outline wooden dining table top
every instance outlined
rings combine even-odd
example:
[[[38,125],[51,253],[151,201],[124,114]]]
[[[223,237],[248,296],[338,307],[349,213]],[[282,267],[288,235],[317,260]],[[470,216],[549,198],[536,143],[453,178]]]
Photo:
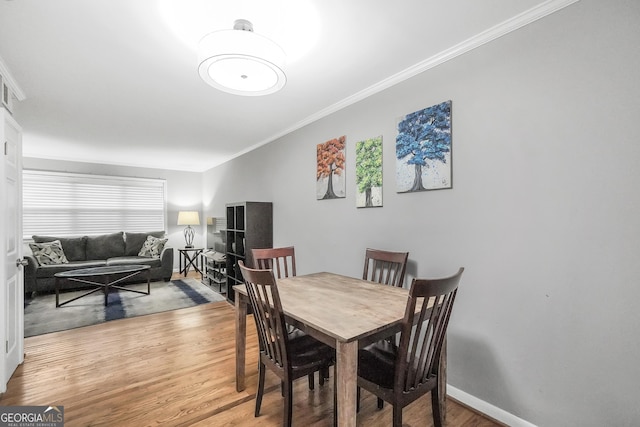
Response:
[[[316,330],[337,341],[346,342],[361,340],[383,330],[387,331],[395,326],[399,327],[405,312],[408,295],[408,289],[389,286],[328,272],[309,274],[276,280],[284,313],[288,319],[295,320]],[[243,295],[247,294],[245,285],[237,285],[233,288]]]

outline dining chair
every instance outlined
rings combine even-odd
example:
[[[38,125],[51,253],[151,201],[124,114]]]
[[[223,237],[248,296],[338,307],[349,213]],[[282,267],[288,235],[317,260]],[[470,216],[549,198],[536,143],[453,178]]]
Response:
[[[292,276],[296,276],[296,269],[295,250],[293,246],[288,247],[272,248],[256,248],[252,249],[252,255],[258,269],[272,269],[277,279],[285,278]]]
[[[402,427],[402,408],[431,391],[433,422],[436,427],[442,426],[442,419],[439,402],[438,372],[442,347],[461,276],[465,268],[460,268],[457,273],[449,277],[438,279],[413,279],[401,328],[399,345],[395,346],[386,341],[379,341],[358,351],[358,386],[368,391],[393,405],[393,427]]]
[[[254,315],[259,342],[259,379],[256,397],[255,417],[259,416],[265,383],[265,372],[267,368],[273,372],[280,378],[282,385],[282,394],[285,398],[283,422],[283,426],[291,426],[292,418],[292,401],[293,391],[292,382],[296,379],[310,375],[333,364],[335,360],[335,350],[325,344],[306,334],[291,339],[287,329],[274,273],[271,269],[251,269],[246,267],[243,262],[239,260],[239,265],[245,284]]]
[[[367,248],[365,254],[365,258],[363,276],[363,280],[366,280],[396,287],[403,287],[407,261],[409,252],[396,252]],[[390,345],[394,345],[395,341],[395,335],[385,339]],[[379,409],[382,409],[384,404],[382,399],[378,398],[377,404]]]
[[[274,275],[278,279],[286,278],[292,276],[296,276],[296,268],[295,249],[292,245],[287,247],[271,248],[252,248],[252,256],[256,266],[259,269],[270,269],[274,271]],[[304,332],[290,325],[286,325],[291,338],[305,334]],[[319,373],[319,381],[320,385],[324,385],[324,380],[329,377],[329,370]],[[314,376],[310,373],[309,380],[309,389],[314,390]]]
[[[252,255],[258,269],[272,269],[277,279],[286,278],[292,276],[296,276],[296,266],[295,249],[292,245],[287,247],[269,248],[256,248],[252,249]],[[290,325],[286,325],[291,337],[299,336],[306,333]],[[323,386],[325,379],[329,379],[329,368],[322,370],[319,374],[319,384]],[[314,390],[314,376],[310,373],[309,380],[309,389]]]
[[[402,287],[403,284],[409,252],[394,252],[368,248],[366,250],[363,275],[363,279],[379,283],[398,287]]]

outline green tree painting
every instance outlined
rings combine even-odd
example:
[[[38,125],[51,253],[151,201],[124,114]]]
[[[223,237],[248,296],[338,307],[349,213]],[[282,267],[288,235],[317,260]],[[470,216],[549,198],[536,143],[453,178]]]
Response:
[[[356,145],[356,181],[358,192],[356,199],[357,207],[375,207],[382,206],[382,136],[377,137],[358,142]]]

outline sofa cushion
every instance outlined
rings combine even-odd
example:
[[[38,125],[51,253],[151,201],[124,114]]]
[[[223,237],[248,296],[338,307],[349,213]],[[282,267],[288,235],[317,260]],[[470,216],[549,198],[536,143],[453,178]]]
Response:
[[[60,240],[54,240],[54,241],[42,243],[28,243],[35,257],[40,265],[48,265],[52,264],[56,265],[61,264],[67,264],[68,261],[65,255]]]
[[[148,236],[145,241],[140,251],[137,255],[141,257],[148,257],[159,258],[165,244],[167,243],[168,239],[162,238],[157,238],[153,236]]]
[[[123,236],[123,232],[119,232],[115,233],[95,236],[88,236],[86,246],[86,260],[105,260],[112,257],[124,256],[125,250],[125,244]]]
[[[152,267],[161,267],[162,264],[160,258],[156,258],[133,256],[126,256],[124,257],[117,257],[111,258],[106,261],[108,266],[117,265],[148,265]]]
[[[164,231],[156,231],[152,232],[142,233],[137,233],[125,232],[125,256],[137,256],[140,251],[148,236],[152,236],[158,238],[162,238],[166,235]]]
[[[86,260],[86,236],[74,238],[65,237],[43,236],[35,235],[31,237],[35,243],[40,243],[51,242],[55,240],[59,240],[67,260],[71,262],[76,261],[81,261]]]
[[[37,269],[36,274],[36,278],[49,278],[53,277],[56,273],[73,270],[88,268],[98,267],[102,267],[106,265],[106,260],[96,260],[94,261],[82,261],[74,262],[66,264],[48,265],[41,266]]]

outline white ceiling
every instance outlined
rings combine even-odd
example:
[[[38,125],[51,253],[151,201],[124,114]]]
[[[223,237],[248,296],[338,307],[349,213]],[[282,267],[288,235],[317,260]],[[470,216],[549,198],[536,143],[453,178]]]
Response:
[[[181,170],[204,171],[348,105],[568,5],[576,0],[393,0],[283,0],[279,1],[149,0],[0,0],[0,68],[12,74],[20,101],[16,101],[14,115],[24,129],[23,146],[24,156]],[[288,51],[287,84],[281,92],[261,97],[243,97],[224,93],[206,85],[197,74],[196,41],[208,32],[231,28],[238,17],[251,20],[256,33],[270,37]]]

